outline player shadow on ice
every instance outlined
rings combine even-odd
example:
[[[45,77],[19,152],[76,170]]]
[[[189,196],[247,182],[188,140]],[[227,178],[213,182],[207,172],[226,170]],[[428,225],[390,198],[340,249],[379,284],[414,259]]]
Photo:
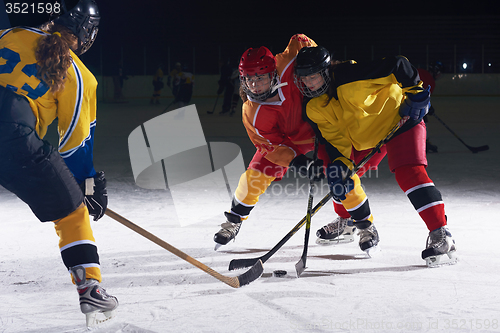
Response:
[[[334,275],[341,275],[360,274],[365,273],[388,272],[403,272],[417,270],[430,269],[425,265],[406,265],[408,266],[388,267],[377,267],[349,269],[337,270],[310,270],[306,269],[301,275],[300,278],[309,277],[329,276]]]
[[[154,331],[136,326],[125,322],[120,322],[121,318],[115,318],[113,322],[107,322],[102,324],[99,327],[92,330],[86,329],[77,328],[76,329],[74,325],[56,326],[46,329],[52,332],[88,332],[92,331],[99,332],[110,332],[133,333],[157,333],[160,331]],[[39,333],[41,329],[36,329],[23,332],[25,333]]]
[[[351,269],[335,270],[314,270],[306,268],[306,269],[300,276],[300,278],[329,276],[340,275],[358,274],[365,273],[388,272],[400,272],[418,270],[425,269],[429,268],[425,265],[406,265],[408,266],[388,267],[376,267]],[[280,280],[293,278],[297,278],[296,273],[289,271],[289,273],[282,277],[276,277],[271,273],[266,273],[262,274],[261,279],[265,279],[265,282],[276,282]],[[335,255],[334,257],[345,257],[345,258],[336,260],[369,259],[361,257],[349,256]],[[319,257],[331,257],[333,256],[316,256]],[[351,259],[346,259],[349,257]]]
[[[261,252],[268,252],[269,250],[269,248],[262,249],[254,248],[248,248],[235,250],[233,249],[227,249],[220,248],[217,252],[221,253],[232,254],[251,254]],[[282,247],[285,248],[287,247]]]

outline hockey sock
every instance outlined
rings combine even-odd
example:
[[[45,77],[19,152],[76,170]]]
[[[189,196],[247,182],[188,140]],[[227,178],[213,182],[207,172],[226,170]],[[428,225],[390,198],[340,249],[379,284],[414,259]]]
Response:
[[[346,199],[342,201],[342,205],[343,205],[350,216],[356,221],[361,221],[363,220],[372,222],[373,218],[369,205],[368,199],[361,185],[361,182],[358,175],[355,174],[352,178],[354,182],[354,188],[346,195]]]
[[[337,200],[333,199],[333,202],[334,210],[337,214],[340,217],[346,219],[350,218],[351,216],[349,213],[342,204],[342,202]]]
[[[400,187],[405,193],[414,207],[426,224],[429,231],[431,231],[446,225],[446,218],[441,194],[432,181],[428,176],[424,166],[422,165],[407,165],[395,169],[395,177]]]
[[[94,279],[101,282],[101,276],[99,260],[97,248],[90,224],[89,214],[86,206],[82,204],[79,208],[67,216],[54,222],[56,232],[60,239],[59,246],[63,261],[68,270],[72,267],[80,265],[85,267],[87,275],[87,279]]]
[[[238,215],[243,219],[246,219],[255,205],[259,201],[259,196],[265,192],[275,178],[276,177],[268,176],[261,172],[253,169],[248,169],[240,178],[238,186],[233,197],[231,212]]]

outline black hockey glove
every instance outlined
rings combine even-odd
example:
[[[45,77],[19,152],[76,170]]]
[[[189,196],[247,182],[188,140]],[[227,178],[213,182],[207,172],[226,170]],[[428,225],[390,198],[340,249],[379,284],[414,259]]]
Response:
[[[354,181],[350,178],[344,178],[349,171],[349,167],[345,163],[340,160],[336,160],[332,163],[328,164],[327,169],[327,173],[328,183],[333,196],[337,201],[346,199],[346,194],[354,189]]]
[[[108,202],[105,175],[103,171],[97,173],[94,177],[88,178],[83,182],[80,185],[84,195],[84,202],[88,209],[90,215],[94,217],[94,221],[99,220],[104,214],[107,207]]]
[[[311,180],[316,181],[320,181],[325,178],[323,163],[323,160],[317,159],[316,161],[302,154],[297,156],[291,161],[290,166],[296,169],[299,174]]]

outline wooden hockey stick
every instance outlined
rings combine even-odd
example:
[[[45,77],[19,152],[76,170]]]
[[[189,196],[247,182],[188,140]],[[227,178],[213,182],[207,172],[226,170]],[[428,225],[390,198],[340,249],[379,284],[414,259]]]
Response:
[[[306,220],[306,224],[304,244],[303,252],[301,258],[295,265],[297,277],[299,277],[306,267],[307,253],[310,234],[311,217],[312,213],[312,208],[314,188],[314,180],[310,178],[309,194],[307,207]],[[315,163],[317,159],[319,142],[317,135],[314,142],[313,163]]]
[[[110,217],[141,235],[177,256],[195,266],[208,274],[234,288],[238,288],[242,286],[250,283],[260,277],[263,272],[263,266],[262,261],[259,260],[255,262],[249,270],[239,276],[233,277],[228,277],[217,272],[171,245],[125,218],[108,208],[107,207],[105,214]]]
[[[277,243],[274,247],[261,257],[245,259],[233,259],[230,263],[229,270],[240,269],[252,266],[257,262],[260,261],[264,263],[271,257],[306,223],[306,217],[303,217],[294,227],[290,232]],[[375,153],[377,153],[382,146],[389,141],[398,129],[405,123],[408,118],[404,117],[398,124],[397,123],[384,139],[379,142],[346,176],[345,178],[349,178],[361,169]],[[311,211],[311,217],[325,205],[332,197],[331,190]]]

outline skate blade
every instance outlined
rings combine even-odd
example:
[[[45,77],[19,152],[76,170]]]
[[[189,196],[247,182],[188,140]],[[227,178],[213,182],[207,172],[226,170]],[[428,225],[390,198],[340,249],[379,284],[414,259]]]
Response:
[[[95,312],[87,313],[86,316],[86,325],[88,329],[92,329],[95,328],[101,324],[110,320],[115,317],[114,311],[108,311],[104,312],[94,311]],[[101,314],[105,315],[103,316],[99,315]]]
[[[437,256],[432,256],[425,258],[426,264],[428,267],[433,268],[439,267],[445,265],[453,265],[457,263],[458,262],[458,258],[456,256],[455,251],[453,251],[446,254],[441,255]]]
[[[351,243],[355,240],[353,235],[341,235],[340,237],[332,239],[327,239],[317,238],[316,243],[316,244],[324,246],[334,245]]]
[[[222,245],[223,244],[215,243],[214,251],[217,251]]]
[[[381,251],[380,247],[377,245],[378,246],[374,246],[363,251],[371,258],[376,257]]]

